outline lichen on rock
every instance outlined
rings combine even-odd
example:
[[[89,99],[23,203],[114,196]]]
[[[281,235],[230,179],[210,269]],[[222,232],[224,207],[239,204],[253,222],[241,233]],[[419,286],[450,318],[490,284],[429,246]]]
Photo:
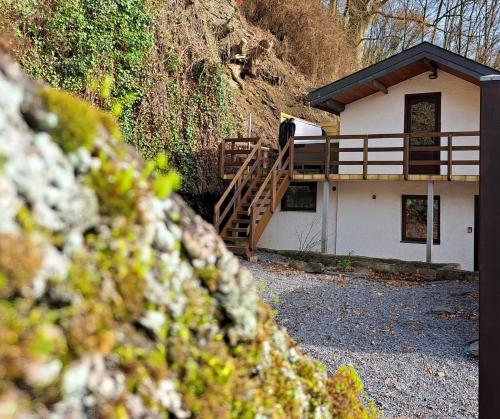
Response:
[[[252,276],[226,248],[213,229],[194,214],[172,190],[178,187],[178,175],[166,171],[166,159],[145,163],[120,140],[112,118],[66,93],[47,89],[28,80],[13,63],[0,56],[0,304],[0,411],[4,417],[77,418],[107,417],[128,418],[190,417],[213,418],[376,417],[376,410],[361,401],[362,387],[355,372],[341,369],[339,377],[328,377],[325,369],[307,358],[274,319],[270,308],[259,300]]]

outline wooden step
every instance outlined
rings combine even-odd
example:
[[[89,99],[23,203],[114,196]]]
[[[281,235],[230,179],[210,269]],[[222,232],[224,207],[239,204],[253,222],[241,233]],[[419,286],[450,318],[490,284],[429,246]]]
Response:
[[[235,219],[231,221],[233,222],[231,223],[236,224],[250,224],[250,220],[248,219]]]
[[[267,210],[271,206],[267,206],[263,208],[255,215],[258,217],[262,216]],[[237,213],[239,217],[243,216],[247,216],[249,217],[248,220],[249,221],[250,221],[250,217],[247,211],[238,211]],[[239,220],[248,221],[245,219],[243,219],[239,218]]]
[[[250,204],[242,204],[242,209],[245,211],[243,211],[246,215],[248,212],[248,211]],[[264,202],[264,210],[265,210],[272,205],[271,204],[270,199],[269,202]],[[262,201],[259,201],[259,204],[262,204]],[[262,211],[261,212],[262,214]]]
[[[222,236],[222,239],[226,242],[248,242],[249,237],[226,236]]]
[[[250,202],[249,202],[243,202],[241,205],[242,209],[243,207],[246,212],[252,203]],[[259,204],[262,204],[262,202],[269,204],[271,203],[271,199],[269,198],[264,199],[259,199]]]
[[[248,234],[249,232],[249,227],[244,228],[232,227],[228,227],[225,229],[229,232],[242,233]]]

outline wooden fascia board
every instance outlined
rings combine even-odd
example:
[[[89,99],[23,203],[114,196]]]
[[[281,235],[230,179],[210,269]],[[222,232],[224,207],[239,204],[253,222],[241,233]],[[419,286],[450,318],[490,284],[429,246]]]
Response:
[[[331,88],[329,92],[326,92],[316,99],[311,99],[310,103],[313,106],[317,104],[321,103],[327,100],[334,95],[338,95],[350,90],[354,87],[356,87],[367,84],[371,84],[373,81],[378,79],[398,69],[421,59],[425,57],[424,53],[420,53],[420,54],[412,56],[398,63],[396,67],[394,64],[389,67],[385,67],[373,72],[369,75],[361,77],[357,80],[347,84],[347,79],[342,80],[338,81],[340,82],[345,80],[344,86],[340,86],[337,88]],[[356,72],[355,75],[359,75]]]
[[[344,111],[345,109],[345,104],[342,103],[334,100],[332,99],[330,99],[326,101],[327,108],[328,107],[334,111],[339,113]]]
[[[411,49],[404,52],[369,67],[328,85],[318,89],[310,93],[310,101],[312,105],[319,103],[327,99],[327,96],[331,95],[332,93],[339,94],[351,88],[356,85],[363,84],[370,82],[396,69],[414,61],[418,60],[417,56],[419,55],[418,51]]]
[[[438,65],[437,67],[439,68],[439,64],[448,67],[471,77],[475,79],[479,82],[480,78],[486,73],[476,71],[467,66],[467,68],[459,64],[459,63],[444,59],[439,56],[430,56],[429,54],[428,59]]]

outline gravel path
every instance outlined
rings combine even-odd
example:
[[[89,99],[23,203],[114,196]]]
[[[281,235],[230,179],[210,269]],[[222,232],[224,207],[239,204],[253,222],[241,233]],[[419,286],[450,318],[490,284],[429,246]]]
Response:
[[[277,256],[260,253],[258,263],[241,262],[253,272],[263,297],[277,312],[277,319],[310,356],[320,360],[333,372],[342,364],[352,364],[358,371],[364,383],[366,392],[387,418],[476,418],[478,414],[478,362],[464,355],[465,344],[478,337],[478,283],[448,281],[420,284],[359,278],[355,274],[339,275],[315,275],[293,270],[285,266]],[[458,314],[438,315],[430,312],[443,306]]]

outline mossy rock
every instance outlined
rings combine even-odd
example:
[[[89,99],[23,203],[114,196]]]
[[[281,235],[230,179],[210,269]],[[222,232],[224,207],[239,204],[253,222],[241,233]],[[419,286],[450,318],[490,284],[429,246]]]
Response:
[[[211,227],[194,214],[172,190],[179,188],[179,176],[166,170],[166,158],[147,164],[117,138],[116,125],[110,117],[65,93],[41,88],[28,80],[4,57],[0,57],[0,213],[0,411],[4,417],[107,418],[199,417],[204,418],[333,418],[370,418],[378,415],[373,406],[362,402],[363,386],[353,368],[343,368],[329,378],[325,368],[306,357],[285,331],[276,324],[271,309],[258,299],[255,281],[227,249]]]

